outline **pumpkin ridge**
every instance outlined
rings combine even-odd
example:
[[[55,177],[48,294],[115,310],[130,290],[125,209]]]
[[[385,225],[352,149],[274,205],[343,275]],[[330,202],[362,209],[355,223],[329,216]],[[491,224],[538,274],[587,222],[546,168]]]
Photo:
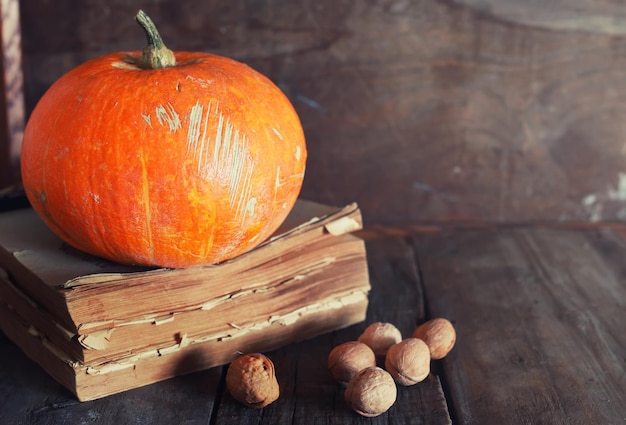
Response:
[[[36,196],[31,202],[35,199],[39,202],[40,207],[43,211],[45,219],[49,226],[55,229],[55,233],[64,236],[63,238],[69,243],[74,246],[81,246],[71,233],[65,230],[65,229],[58,221],[54,214],[49,209],[48,204],[48,198],[47,194],[48,190],[48,171],[50,163],[48,159],[50,154],[51,144],[53,140],[53,136],[48,134],[44,143],[44,147],[42,157],[42,170],[41,168],[42,178],[38,190],[35,190]],[[57,127],[62,116],[61,111],[57,110],[54,119],[53,127]]]
[[[152,221],[152,217],[150,195],[150,191],[148,173],[143,152],[141,152],[139,160],[141,165],[142,179],[141,178],[142,192],[142,201],[144,205],[145,215],[145,225],[147,242],[148,256],[150,262],[154,264],[154,249],[152,229],[153,224]]]

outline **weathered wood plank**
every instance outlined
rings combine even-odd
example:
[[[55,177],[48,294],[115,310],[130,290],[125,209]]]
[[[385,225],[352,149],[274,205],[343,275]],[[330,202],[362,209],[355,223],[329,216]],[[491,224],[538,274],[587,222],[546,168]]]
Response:
[[[132,390],[95,401],[81,403],[68,391],[50,377],[36,364],[27,358],[5,335],[0,333],[0,351],[2,359],[0,366],[0,416],[2,424],[13,425],[76,424],[82,421],[108,425],[114,425],[131,423],[144,424],[209,423],[215,397],[221,384],[221,376],[220,369],[212,369],[205,372],[183,376],[153,385]]]
[[[531,7],[527,1],[471,0],[456,0],[457,3],[466,5],[480,13],[486,14],[496,18],[527,26],[543,28],[551,30],[570,30],[617,35],[626,35],[626,11],[621,4],[612,2],[600,3],[593,0],[546,0],[531,2]]]
[[[623,166],[626,131],[626,65],[623,9],[619,5],[585,0],[519,1],[383,1],[285,0],[267,1],[145,0],[141,5],[154,19],[171,48],[208,51],[240,59],[268,75],[286,92],[299,111],[309,143],[310,152],[303,196],[337,206],[357,200],[367,223],[408,223],[418,221],[459,221],[596,220],[626,217],[626,171]],[[30,109],[48,85],[63,73],[87,58],[107,52],[143,47],[143,35],[133,20],[137,6],[121,0],[93,0],[86,4],[32,0],[21,2],[27,100]]]
[[[566,423],[570,424],[621,423],[626,416],[626,390],[625,371],[626,335],[623,330],[626,317],[626,245],[613,231],[577,230],[534,227],[530,228],[455,231],[416,236],[415,240],[422,272],[429,315],[449,317],[459,333],[456,347],[442,363],[458,424]]]
[[[405,336],[410,336],[415,326],[424,316],[421,289],[412,247],[401,239],[367,240],[368,257],[372,289],[366,322],[268,354],[274,362],[281,387],[281,396],[278,401],[259,412],[245,410],[226,393],[217,410],[215,424],[272,424],[283,423],[307,425],[320,424],[451,424],[439,378],[435,375],[412,387],[399,388],[396,404],[386,413],[376,418],[364,418],[350,410],[343,399],[343,387],[332,380],[327,370],[327,356],[334,346],[350,340],[355,340],[369,323],[376,321],[387,321],[395,324]]]
[[[0,191],[20,182],[19,164],[25,117],[23,83],[20,21],[18,0],[0,0],[0,7]]]

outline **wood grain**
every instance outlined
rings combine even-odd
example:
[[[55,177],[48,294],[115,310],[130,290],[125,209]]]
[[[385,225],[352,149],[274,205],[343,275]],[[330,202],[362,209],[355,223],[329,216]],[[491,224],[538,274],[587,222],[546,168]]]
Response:
[[[626,245],[612,230],[572,230],[535,227],[527,228],[491,230],[470,230],[421,236],[415,238],[424,284],[428,310],[431,317],[443,316],[452,320],[457,330],[457,345],[442,363],[453,411],[459,424],[567,423],[573,424],[618,423],[626,416],[626,384],[624,380],[626,340],[623,330],[626,319],[626,270],[623,265]]]
[[[569,30],[618,35],[626,35],[626,11],[619,2],[599,2],[592,0],[534,0],[522,2],[518,1],[510,1],[504,2],[496,0],[454,0],[455,3],[465,5],[477,11],[509,22],[532,27],[537,27],[550,30]]]
[[[620,423],[626,415],[624,369],[626,305],[626,242],[616,227],[580,228],[522,226],[445,230],[368,239],[367,244],[372,290],[367,322],[266,353],[274,361],[282,395],[277,402],[259,411],[241,407],[223,387],[223,367],[192,374],[91,402],[79,403],[2,336],[0,342],[3,359],[0,368],[0,411],[10,424],[72,423],[86,417],[100,419],[102,423],[169,423],[182,421],[221,424],[237,423],[274,424],[357,424],[364,423],[425,424],[491,424],[548,423],[589,424]],[[458,336],[456,346],[444,360],[434,362],[431,377],[416,386],[399,389],[397,402],[386,414],[374,419],[365,419],[350,411],[343,401],[343,387],[333,382],[326,368],[326,357],[334,345],[357,338],[366,325],[374,321],[394,322],[406,337],[418,323],[436,316],[449,318],[455,325]]]
[[[327,370],[327,357],[333,347],[346,341],[355,340],[369,323],[376,321],[388,321],[395,324],[405,336],[410,335],[415,325],[423,316],[422,292],[411,246],[402,240],[385,239],[367,241],[372,289],[367,322],[268,354],[275,364],[278,381],[281,387],[281,398],[275,403],[265,408],[261,414],[246,411],[226,393],[217,410],[215,424],[316,424],[447,424],[451,424],[439,378],[435,373],[421,383],[411,387],[399,388],[397,401],[387,413],[375,418],[363,418],[348,408],[343,398],[344,387],[334,382]]]
[[[213,401],[220,385],[221,375],[219,369],[213,369],[203,373],[184,376],[158,384],[129,391],[123,395],[110,397],[94,402],[79,403],[71,393],[62,387],[19,351],[4,335],[0,334],[0,345],[3,357],[3,363],[0,369],[0,392],[2,396],[0,407],[3,423],[12,425],[69,424],[84,421],[110,425],[124,423],[155,424],[192,423],[196,421],[208,424],[213,406]]]
[[[626,169],[624,163],[626,132],[626,65],[623,9],[612,2],[573,1],[518,2],[430,0],[415,2],[400,0],[342,1],[323,0],[313,3],[304,0],[251,2],[147,0],[140,5],[154,18],[170,48],[208,51],[240,59],[269,76],[287,93],[301,115],[310,151],[303,196],[330,204],[358,201],[367,223],[462,222],[516,222],[533,220],[592,221],[626,218]],[[139,5],[126,2],[97,0],[86,5],[36,0],[21,3],[27,103],[30,109],[49,84],[80,61],[109,51],[141,48],[145,40],[132,19]]]
[[[0,0],[0,55],[1,59],[0,66],[1,75],[0,80],[0,118],[0,190],[18,184],[20,180],[19,173],[19,164],[24,125],[25,121],[23,79],[21,64],[21,37],[18,0]]]

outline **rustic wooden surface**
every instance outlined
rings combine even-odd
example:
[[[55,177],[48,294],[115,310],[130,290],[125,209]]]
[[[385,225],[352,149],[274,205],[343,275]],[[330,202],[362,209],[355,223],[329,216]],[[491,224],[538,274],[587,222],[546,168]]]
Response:
[[[626,420],[626,332],[626,292],[625,241],[616,231],[601,228],[568,230],[542,226],[507,229],[479,229],[423,235],[414,238],[429,315],[449,317],[456,324],[460,343],[443,364],[445,380],[457,423],[496,424],[540,423],[551,424],[618,424]]]
[[[3,424],[72,424],[80,422],[154,424],[186,423],[239,424],[495,424],[619,424],[626,418],[626,335],[623,328],[626,321],[626,234],[621,226],[563,228],[551,226],[489,227],[432,230],[428,232],[378,230],[378,237],[366,241],[373,290],[366,322],[266,354],[273,359],[282,391],[279,401],[261,410],[250,410],[235,402],[223,386],[224,369],[219,367],[82,404],[28,359],[7,338],[0,337],[0,416]],[[398,401],[386,414],[374,419],[362,418],[348,409],[342,398],[342,387],[332,381],[326,369],[326,357],[333,346],[356,338],[368,323],[379,320],[395,323],[406,337],[423,319],[438,316],[450,318],[458,332],[457,345],[445,359],[435,362],[430,378],[414,387],[400,388]]]
[[[280,401],[260,411],[243,409],[223,389],[223,369],[212,369],[91,402],[79,403],[0,335],[0,415],[3,424],[143,423],[273,423],[516,424],[521,423],[618,424],[626,419],[626,342],[623,325],[626,321],[626,232],[621,224],[606,225],[606,221],[626,219],[626,83],[626,9],[617,2],[582,0],[515,1],[477,0],[260,1],[232,0],[59,1],[29,0],[20,2],[27,113],[54,79],[86,59],[111,51],[141,48],[145,40],[132,18],[140,6],[154,18],[170,48],[218,53],[244,61],[270,77],[289,95],[302,119],[308,141],[309,155],[303,197],[331,204],[359,203],[364,215],[369,231],[368,249],[373,288],[368,321],[395,321],[406,335],[421,319],[440,315],[453,319],[460,338],[449,357],[435,364],[432,377],[417,386],[401,390],[398,402],[387,414],[375,419],[363,419],[346,408],[341,392],[326,373],[325,357],[333,345],[356,337],[366,323],[272,352],[283,391]],[[601,221],[603,225],[559,228],[553,223]],[[536,223],[523,226],[485,227],[482,223]],[[448,225],[471,223],[475,228],[454,228]]]
[[[391,0],[349,1],[321,0],[230,1],[123,0],[61,1],[31,0],[21,2],[27,104],[30,109],[48,85],[69,69],[88,58],[111,51],[141,48],[144,36],[132,18],[140,6],[155,19],[167,43],[174,49],[207,51],[238,58],[268,75],[286,92],[300,113],[309,143],[309,157],[303,197],[337,205],[357,201],[363,209],[366,223],[407,223],[419,221],[476,221],[521,222],[531,220],[590,221],[626,218],[626,178],[624,142],[626,135],[626,8],[619,3],[584,0],[516,1],[474,0]]]

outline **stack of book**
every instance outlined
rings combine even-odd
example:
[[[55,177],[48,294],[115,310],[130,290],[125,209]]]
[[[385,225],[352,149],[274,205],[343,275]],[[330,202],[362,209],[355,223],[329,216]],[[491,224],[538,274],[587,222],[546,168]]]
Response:
[[[258,247],[234,259],[217,265],[176,269],[153,269],[124,266],[93,257],[71,248],[54,235],[30,208],[0,213],[0,325],[5,334],[55,379],[74,393],[79,400],[90,400],[191,372],[229,363],[240,353],[269,351],[299,340],[306,339],[360,322],[365,319],[370,287],[364,242],[352,233],[362,228],[361,212],[356,204],[335,208],[299,199],[286,221],[273,237]]]

